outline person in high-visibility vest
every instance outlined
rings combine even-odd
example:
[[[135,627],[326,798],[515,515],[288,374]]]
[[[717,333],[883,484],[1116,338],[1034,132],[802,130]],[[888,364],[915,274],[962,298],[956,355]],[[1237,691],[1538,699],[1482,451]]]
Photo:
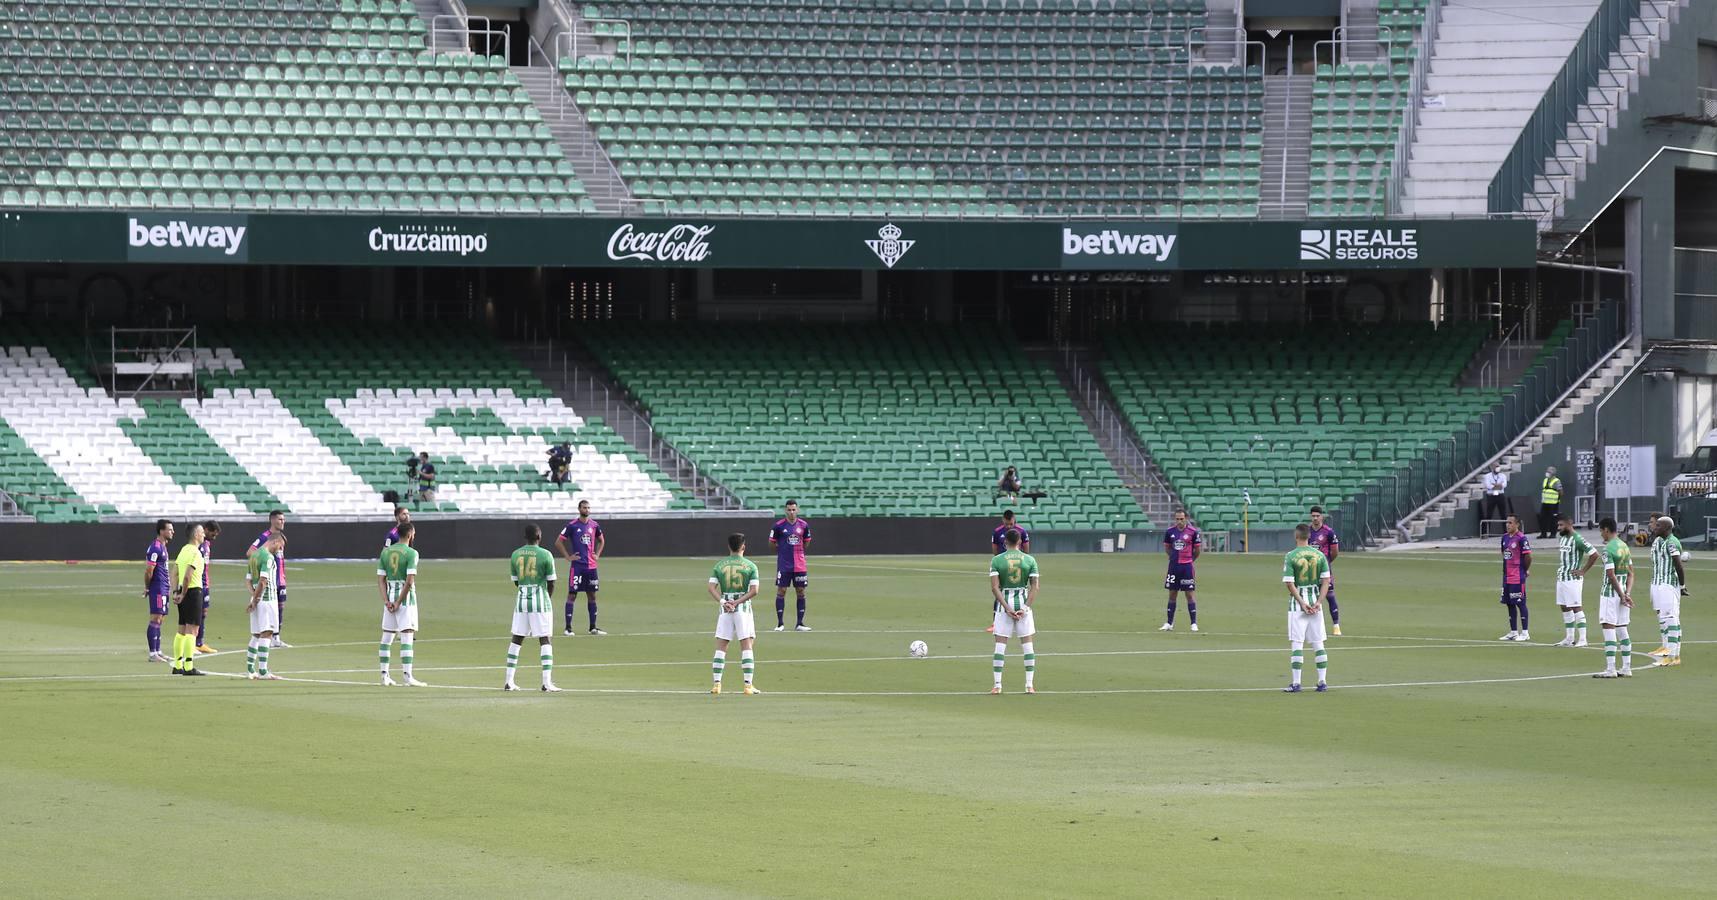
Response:
[[[1547,467],[1541,486],[1539,524],[1540,538],[1549,539],[1556,527],[1557,518],[1560,511],[1560,501],[1563,490],[1562,481],[1557,477],[1555,466]]]

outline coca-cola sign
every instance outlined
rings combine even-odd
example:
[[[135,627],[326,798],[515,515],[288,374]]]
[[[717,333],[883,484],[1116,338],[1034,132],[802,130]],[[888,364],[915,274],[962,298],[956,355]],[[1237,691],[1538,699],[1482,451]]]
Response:
[[[612,261],[633,260],[686,263],[704,262],[708,257],[711,249],[707,239],[715,226],[675,225],[659,231],[637,231],[632,224],[623,224],[612,233],[607,244],[607,255]]]

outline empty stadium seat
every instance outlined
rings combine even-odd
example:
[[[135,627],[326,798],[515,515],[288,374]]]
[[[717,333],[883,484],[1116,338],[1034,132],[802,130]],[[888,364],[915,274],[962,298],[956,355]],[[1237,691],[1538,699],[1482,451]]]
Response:
[[[237,4],[193,2],[189,8],[133,1],[95,15],[75,5],[29,0],[13,43],[0,56],[1,169],[8,182],[0,201],[9,206],[561,213],[594,212],[594,206],[528,96],[500,58],[427,52],[422,21],[408,0],[249,0]]]
[[[1021,518],[1032,528],[1102,529],[1140,526],[1145,521],[1049,367],[1026,358],[1011,336],[989,326],[749,326],[734,329],[606,323],[581,332],[588,346],[651,413],[657,430],[750,506],[772,509],[795,497],[808,515],[905,516],[989,515],[1003,506],[990,491],[1003,465],[1018,465],[1028,485],[1050,493],[1041,503],[1021,506]],[[785,362],[757,352],[761,347],[793,347]]]
[[[975,8],[948,0],[870,2],[838,8],[755,0],[700,0],[673,4],[618,2],[587,6],[586,16],[624,18],[630,27],[597,23],[612,53],[561,60],[567,86],[638,197],[658,198],[671,211],[805,215],[887,214],[985,216],[1038,213],[1213,217],[1257,215],[1263,99],[1260,69],[1193,64],[1187,48],[1202,39],[1203,5],[1186,0],[1112,4],[998,2]]]
[[[1108,335],[1101,371],[1123,413],[1200,525],[1215,529],[1239,529],[1250,496],[1250,524],[1281,528],[1301,521],[1312,503],[1332,507],[1416,459],[1497,402],[1500,391],[1457,387],[1454,380],[1484,339],[1483,325],[1431,326],[1427,324],[1374,326],[1349,331],[1333,325],[1284,326],[1272,324],[1199,327],[1158,325]],[[1294,347],[1316,348],[1301,354]]]

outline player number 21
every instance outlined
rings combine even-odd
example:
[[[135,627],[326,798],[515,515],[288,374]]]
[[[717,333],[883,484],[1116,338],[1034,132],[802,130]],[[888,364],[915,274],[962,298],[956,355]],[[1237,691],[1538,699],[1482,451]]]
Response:
[[[1295,560],[1295,566],[1298,579],[1303,582],[1309,581],[1312,576],[1314,564],[1313,560],[1306,558],[1300,558]]]

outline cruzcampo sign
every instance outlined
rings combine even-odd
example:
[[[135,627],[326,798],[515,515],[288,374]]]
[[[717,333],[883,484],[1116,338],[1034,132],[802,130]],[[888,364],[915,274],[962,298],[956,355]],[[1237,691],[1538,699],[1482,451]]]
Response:
[[[1208,270],[1496,268],[1532,267],[1537,237],[1531,223],[1519,221],[1384,220],[1323,222],[1122,220],[814,220],[810,219],[413,216],[362,214],[99,212],[0,210],[0,261],[31,262],[620,268],[624,267],[969,270]]]

